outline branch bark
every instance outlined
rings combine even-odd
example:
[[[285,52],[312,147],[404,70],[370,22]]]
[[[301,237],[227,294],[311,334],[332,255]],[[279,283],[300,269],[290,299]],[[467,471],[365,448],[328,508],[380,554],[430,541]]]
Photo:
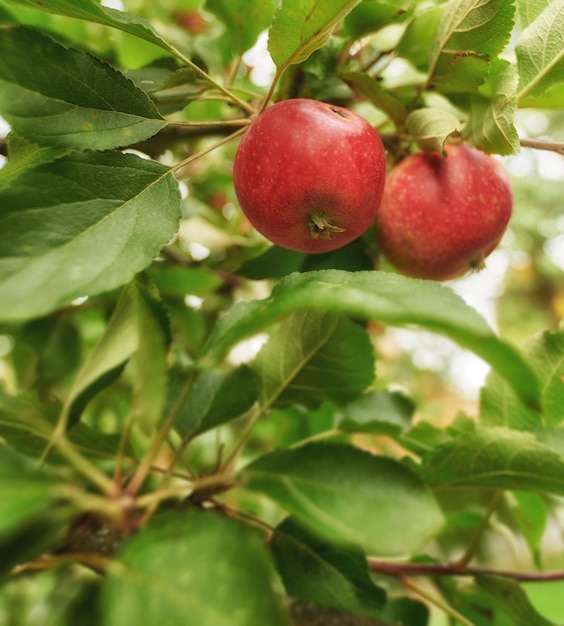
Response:
[[[485,567],[465,566],[461,567],[459,563],[397,563],[368,559],[368,566],[371,572],[392,576],[398,578],[423,576],[432,577],[443,576],[466,577],[481,575],[493,575],[510,579],[520,582],[543,582],[559,580],[564,580],[564,571],[538,572],[526,572],[494,569]]]

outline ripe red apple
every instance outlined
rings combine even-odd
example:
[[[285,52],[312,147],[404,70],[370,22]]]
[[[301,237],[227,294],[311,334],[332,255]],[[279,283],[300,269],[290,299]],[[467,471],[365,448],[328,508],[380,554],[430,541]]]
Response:
[[[463,143],[446,145],[446,158],[437,152],[422,152],[408,156],[395,167],[388,176],[386,187],[376,222],[376,236],[383,254],[400,271],[414,277],[444,280],[464,274],[468,270],[482,268],[484,259],[496,248],[508,224],[512,210],[512,193],[508,175],[497,159]]]
[[[384,149],[378,134],[366,120],[351,110],[309,99],[292,99],[277,103],[268,108],[253,121],[238,146],[233,167],[234,187],[242,210],[250,222],[263,236],[282,247],[309,253],[322,253],[344,246],[367,230],[374,220],[383,193],[386,166]]]

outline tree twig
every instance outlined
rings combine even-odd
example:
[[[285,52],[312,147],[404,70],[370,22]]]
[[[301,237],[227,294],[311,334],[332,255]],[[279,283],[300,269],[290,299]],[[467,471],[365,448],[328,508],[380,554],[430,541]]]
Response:
[[[520,143],[521,147],[549,151],[553,151],[563,156],[564,156],[564,142],[558,142],[534,139],[520,138]]]
[[[492,575],[510,579],[520,582],[542,582],[564,580],[564,571],[559,570],[547,572],[526,572],[507,570],[502,570],[484,567],[467,566],[461,567],[459,563],[400,563],[381,561],[374,559],[368,559],[368,567],[371,572],[392,576],[397,578],[408,577],[426,576],[430,577],[443,576],[468,577],[480,575]]]

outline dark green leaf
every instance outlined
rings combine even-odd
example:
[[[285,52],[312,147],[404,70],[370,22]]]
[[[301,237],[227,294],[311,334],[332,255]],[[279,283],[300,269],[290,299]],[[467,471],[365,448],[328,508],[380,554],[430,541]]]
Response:
[[[139,626],[154,626],[165,618],[167,626],[185,626],[189,623],[200,626],[286,626],[287,622],[274,594],[269,561],[255,532],[241,523],[214,512],[189,511],[172,513],[155,519],[127,543],[102,585],[101,598],[106,626],[122,626],[124,617]]]
[[[166,125],[145,93],[115,69],[92,56],[66,48],[38,32],[22,28],[13,28],[2,33],[0,40],[0,111],[16,132],[39,144],[75,148],[107,149],[132,144],[152,136]]]
[[[564,422],[564,332],[546,332],[528,342],[525,348],[525,353],[539,379],[544,381],[541,393],[541,404],[542,412],[536,412],[525,406],[517,397],[513,391],[504,384],[497,373],[491,373],[481,393],[480,416],[483,423],[490,425],[504,425],[514,429],[527,430],[542,425],[556,425]]]
[[[433,449],[424,459],[423,471],[426,481],[432,485],[479,485],[519,491],[542,491],[564,495],[564,455],[538,441],[532,434],[515,431],[500,427],[476,427],[475,432],[464,432]]]
[[[243,414],[253,405],[257,398],[257,383],[255,375],[247,366],[241,366],[227,372],[213,371],[203,373],[194,386],[187,400],[183,405],[175,422],[175,426],[180,435],[185,438],[201,433],[227,422]]]
[[[281,280],[270,297],[264,300],[247,302],[233,308],[217,325],[207,346],[206,355],[211,362],[220,361],[236,343],[268,326],[291,312],[312,308],[345,313],[352,316],[374,320],[393,325],[416,325],[443,334],[478,354],[503,376],[524,400],[534,405],[538,404],[539,390],[536,376],[517,351],[496,337],[483,319],[449,288],[434,281],[422,281],[387,272],[351,272],[327,270],[302,274],[293,274]]]
[[[287,518],[276,530],[271,543],[277,568],[289,596],[294,597],[354,614],[378,617],[385,602],[385,593],[375,585],[370,577],[364,555],[360,552],[352,549],[339,549],[325,543],[298,524],[291,518]]]
[[[277,327],[251,365],[258,375],[260,403],[265,407],[301,404],[310,408],[317,408],[325,399],[341,405],[357,397],[374,380],[374,360],[373,347],[367,334],[360,326],[339,315],[311,310],[292,314]]]
[[[236,274],[253,280],[262,280],[268,278],[279,278],[300,270],[304,261],[307,257],[307,254],[286,249],[275,245],[270,247],[263,253],[256,257],[249,259],[237,270]]]
[[[259,34],[270,26],[276,3],[272,0],[206,0],[205,8],[219,18],[227,27],[227,35],[230,41],[234,53],[241,55],[255,44]]]
[[[476,583],[499,603],[512,619],[512,623],[516,626],[556,626],[556,624],[546,619],[538,613],[531,603],[521,585],[516,581],[496,576],[491,576],[481,575],[476,578]]]
[[[314,532],[328,540],[361,547],[371,554],[390,555],[406,554],[417,550],[442,526],[443,517],[431,493],[414,473],[395,460],[376,456],[351,446],[329,443],[310,443],[299,447],[277,451],[260,458],[241,471],[247,488],[262,493],[279,504]]]
[[[303,62],[310,54],[324,45],[334,29],[361,0],[284,0],[277,11],[269,32],[269,51],[278,69],[279,73],[290,65]]]
[[[515,50],[517,58],[520,79],[518,99],[520,100],[526,96],[542,95],[550,86],[564,83],[564,42],[563,38],[564,26],[564,0],[553,0],[523,32]]]
[[[12,181],[0,194],[0,320],[13,321],[36,317],[69,303],[75,298],[110,290],[128,282],[138,272],[147,266],[176,230],[180,213],[180,197],[177,183],[169,169],[157,163],[122,153],[92,152],[72,155],[32,169]]]

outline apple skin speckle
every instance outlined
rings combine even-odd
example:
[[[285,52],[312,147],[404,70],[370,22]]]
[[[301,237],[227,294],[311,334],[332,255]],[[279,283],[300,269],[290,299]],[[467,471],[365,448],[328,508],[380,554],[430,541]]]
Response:
[[[446,145],[446,158],[437,152],[420,152],[406,157],[389,174],[376,222],[376,237],[383,254],[398,270],[410,276],[444,281],[483,267],[483,260],[497,247],[511,217],[513,200],[509,178],[499,160],[463,143]]]
[[[282,101],[269,107],[254,120],[238,145],[233,168],[234,187],[242,210],[253,226],[270,241],[283,247],[307,253],[322,253],[342,247],[365,232],[374,221],[384,189],[386,170],[385,152],[378,134],[366,120],[351,110],[314,100],[299,98]],[[313,225],[311,215],[316,215],[315,224],[325,219],[328,226],[323,232]]]

